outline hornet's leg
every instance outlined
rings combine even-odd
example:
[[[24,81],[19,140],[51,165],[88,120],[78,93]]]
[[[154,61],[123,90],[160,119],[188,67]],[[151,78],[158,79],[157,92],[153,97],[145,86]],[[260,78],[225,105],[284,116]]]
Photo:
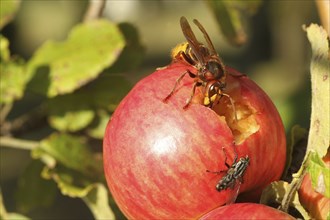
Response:
[[[226,96],[229,100],[233,109],[234,113],[235,121],[237,122],[238,121],[237,116],[236,109],[232,99],[228,94],[222,93],[221,96]]]
[[[182,108],[185,109],[189,106],[189,105],[192,100],[193,97],[195,93],[196,87],[200,86],[203,84],[200,82],[195,82],[193,87],[192,92],[189,99],[187,101],[184,107]]]
[[[185,71],[176,81],[174,86],[172,90],[169,94],[169,95],[165,97],[163,101],[165,102],[169,101],[168,100],[173,94],[176,88],[182,79],[188,72],[189,71]]]

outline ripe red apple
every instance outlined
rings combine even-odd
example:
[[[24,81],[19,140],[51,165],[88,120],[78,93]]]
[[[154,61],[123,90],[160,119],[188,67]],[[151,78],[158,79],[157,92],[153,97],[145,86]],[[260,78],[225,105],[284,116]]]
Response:
[[[179,219],[196,218],[219,206],[232,202],[235,198],[237,191],[229,189],[219,192],[214,188],[223,175],[207,172],[206,170],[216,171],[228,169],[224,166],[227,153],[227,164],[232,164],[235,156],[235,145],[237,150],[238,158],[249,156],[250,163],[243,178],[244,182],[240,188],[240,192],[254,191],[258,193],[269,183],[280,178],[284,167],[286,156],[286,146],[284,129],[279,115],[275,107],[267,95],[254,83],[247,76],[231,76],[241,74],[228,67],[227,87],[225,92],[230,95],[234,102],[238,121],[235,120],[233,107],[225,96],[213,110],[201,104],[203,97],[199,86],[197,90],[192,103],[187,109],[182,109],[191,93],[194,80],[186,74],[173,94],[166,103],[163,99],[169,94],[179,76],[188,69],[195,71],[192,66],[182,63],[174,63],[156,71],[136,84],[130,92],[121,102],[117,108],[107,126],[104,138],[104,169],[109,188],[116,202],[124,214],[131,219]]]
[[[311,216],[315,219],[329,219],[330,215],[330,199],[318,192],[314,190],[314,187],[312,186],[311,179],[310,175],[307,173],[304,178],[298,192],[299,194],[299,198],[301,203]],[[329,150],[327,154],[323,159],[323,160],[327,166],[328,167],[330,168],[330,152]]]
[[[241,219],[258,220],[256,219],[263,220],[268,219],[268,220],[272,219],[291,220],[296,219],[290,215],[286,213],[271,207],[265,205],[253,203],[237,203],[217,208],[206,214],[199,219],[202,220],[217,220],[224,219],[228,220],[233,219],[233,220]]]

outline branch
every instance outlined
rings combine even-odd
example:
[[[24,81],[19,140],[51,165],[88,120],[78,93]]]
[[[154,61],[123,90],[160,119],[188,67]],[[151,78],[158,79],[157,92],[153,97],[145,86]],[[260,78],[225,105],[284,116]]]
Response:
[[[9,135],[14,133],[16,135],[32,128],[38,125],[46,116],[46,107],[45,105],[41,105],[31,111],[24,114],[16,118],[12,121],[6,121],[2,123],[1,124],[1,135]]]
[[[32,141],[28,140],[14,138],[10,137],[6,137],[2,136],[1,138],[0,136],[0,147],[8,147],[20,149],[27,150],[32,150],[39,146],[40,142],[36,141]]]
[[[0,119],[0,124],[2,124],[5,120],[9,113],[12,108],[13,105],[11,104],[5,104],[2,108],[1,106]]]
[[[106,1],[104,0],[90,0],[89,3],[89,5],[85,14],[83,21],[86,22],[98,19],[102,14],[103,11],[105,7]]]

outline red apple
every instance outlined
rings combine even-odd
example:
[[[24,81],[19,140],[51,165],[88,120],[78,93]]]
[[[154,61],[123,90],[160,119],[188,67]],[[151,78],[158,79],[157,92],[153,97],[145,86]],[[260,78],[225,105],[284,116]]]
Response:
[[[233,219],[233,220],[242,219],[256,220],[258,219],[262,220],[269,219],[293,220],[294,218],[290,215],[286,213],[271,207],[265,205],[253,203],[239,203],[217,208],[206,214],[199,219],[202,220],[217,220],[224,219],[228,220]]]
[[[188,69],[195,72],[192,66],[182,63],[174,63],[153,73],[139,82],[122,101],[117,108],[107,126],[103,142],[105,174],[110,191],[121,210],[129,219],[179,219],[196,218],[209,211],[234,200],[237,190],[228,189],[219,192],[214,188],[222,176],[205,170],[217,171],[226,170],[225,159],[227,154],[227,163],[232,164],[236,146],[238,158],[249,156],[250,163],[243,178],[244,182],[240,188],[240,192],[259,191],[271,182],[279,179],[284,167],[286,156],[286,146],[284,129],[279,115],[275,107],[267,95],[254,83],[247,77],[228,67],[227,87],[225,92],[234,100],[238,121],[234,120],[234,112],[232,106],[226,97],[222,98],[220,103],[213,110],[200,104],[203,97],[199,86],[192,102],[187,109],[182,109],[191,93],[194,80],[186,74],[173,94],[166,103],[163,99],[169,94],[179,76]]]
[[[299,191],[299,198],[301,203],[311,216],[315,219],[329,219],[330,217],[330,199],[326,197],[320,193],[314,190],[314,187],[312,186],[311,179],[310,175],[307,173],[304,178],[300,187]],[[323,160],[330,169],[330,152],[329,150],[327,154],[323,159]]]

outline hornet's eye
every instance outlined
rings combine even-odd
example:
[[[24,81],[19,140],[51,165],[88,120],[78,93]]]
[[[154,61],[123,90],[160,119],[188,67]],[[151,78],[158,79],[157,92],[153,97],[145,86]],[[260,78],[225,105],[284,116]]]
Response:
[[[207,62],[206,66],[207,70],[211,73],[214,78],[215,79],[219,79],[224,76],[224,73],[222,68],[219,62],[215,61],[210,61],[208,62]]]

